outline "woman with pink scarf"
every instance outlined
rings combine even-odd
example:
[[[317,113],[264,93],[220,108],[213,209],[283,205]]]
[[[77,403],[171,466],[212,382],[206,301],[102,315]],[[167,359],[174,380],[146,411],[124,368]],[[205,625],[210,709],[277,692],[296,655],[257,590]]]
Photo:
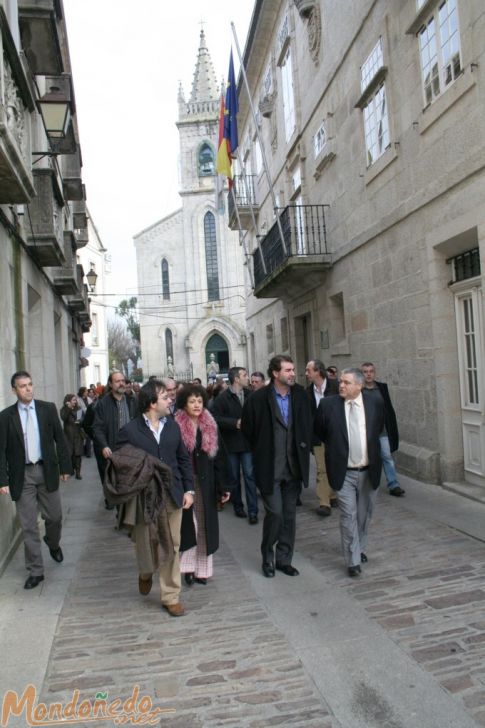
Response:
[[[194,583],[206,584],[208,579],[213,575],[213,554],[219,547],[219,533],[217,503],[219,496],[222,502],[226,502],[230,496],[230,492],[227,488],[226,461],[222,440],[218,435],[217,424],[205,406],[207,402],[207,393],[202,386],[195,384],[187,384],[177,394],[175,419],[180,428],[183,441],[191,456],[194,475],[195,490],[194,503],[191,509],[184,511],[182,519],[180,569],[184,576],[186,584],[190,586]],[[197,546],[189,548],[185,545],[193,542],[193,534],[195,528]]]

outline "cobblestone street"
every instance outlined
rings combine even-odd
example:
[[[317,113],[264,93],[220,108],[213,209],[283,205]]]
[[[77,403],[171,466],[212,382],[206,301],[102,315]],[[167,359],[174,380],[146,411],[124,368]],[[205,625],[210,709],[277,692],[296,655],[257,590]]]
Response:
[[[135,684],[157,707],[176,711],[162,715],[159,725],[186,728],[217,726],[263,727],[285,725],[313,728],[485,726],[485,550],[483,539],[484,505],[437,488],[402,478],[407,498],[398,500],[380,493],[368,551],[369,560],[360,579],[348,579],[340,554],[338,511],[326,520],[314,515],[314,493],[305,491],[298,518],[296,565],[302,574],[293,579],[280,574],[268,581],[259,571],[259,528],[235,518],[228,508],[220,515],[224,542],[215,560],[215,578],[207,585],[184,586],[183,599],[189,613],[182,619],[173,619],[160,610],[157,584],[148,597],[139,596],[134,551],[129,539],[113,528],[114,516],[103,509],[93,461],[85,461],[83,482],[71,481],[64,490],[65,522],[63,544],[66,560],[60,566],[48,559],[45,582],[30,593],[23,590],[23,553],[20,547],[0,581],[0,627],[4,656],[0,670],[2,693],[34,683],[43,703],[68,702],[76,688],[84,699],[106,692],[108,701],[129,698]],[[27,726],[24,716],[9,719],[8,726]],[[94,721],[84,725],[108,725],[109,721]]]

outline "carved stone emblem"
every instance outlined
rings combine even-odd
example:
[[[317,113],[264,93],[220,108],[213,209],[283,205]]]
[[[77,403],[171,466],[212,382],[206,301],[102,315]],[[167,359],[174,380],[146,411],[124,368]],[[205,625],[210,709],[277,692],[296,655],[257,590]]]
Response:
[[[7,59],[4,54],[4,72],[5,94],[5,103],[7,126],[12,136],[15,140],[24,158],[27,158],[25,145],[25,108],[21,99],[13,77],[11,69]]]
[[[313,61],[317,64],[320,49],[321,39],[321,29],[322,31],[320,9],[318,4],[315,4],[308,16],[307,25],[309,50]]]

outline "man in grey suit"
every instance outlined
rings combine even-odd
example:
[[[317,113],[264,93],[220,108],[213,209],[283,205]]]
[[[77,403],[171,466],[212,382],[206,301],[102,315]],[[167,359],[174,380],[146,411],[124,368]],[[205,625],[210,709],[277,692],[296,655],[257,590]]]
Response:
[[[329,483],[337,495],[340,512],[340,527],[343,553],[349,576],[354,577],[361,573],[361,563],[367,563],[366,549],[368,529],[381,476],[382,464],[379,438],[384,426],[385,418],[383,402],[364,391],[364,377],[360,369],[350,368],[342,370],[339,385],[339,394],[321,400],[315,418],[314,427],[316,436],[325,444],[325,459]]]
[[[39,510],[45,523],[44,541],[48,547],[52,558],[59,564],[64,560],[60,544],[62,521],[62,510],[59,489],[59,479],[66,481],[72,473],[71,459],[55,404],[34,399],[32,379],[27,371],[18,371],[11,378],[12,389],[18,402],[0,412],[0,494],[9,494],[15,503],[24,538],[25,564],[30,574],[24,585],[25,590],[34,588],[44,579],[40,537],[37,520]]]

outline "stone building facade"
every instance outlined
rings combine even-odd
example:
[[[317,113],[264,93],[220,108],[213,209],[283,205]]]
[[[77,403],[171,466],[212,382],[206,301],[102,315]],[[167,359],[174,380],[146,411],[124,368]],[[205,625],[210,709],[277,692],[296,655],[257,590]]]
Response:
[[[182,380],[198,376],[205,382],[212,353],[221,374],[235,363],[244,365],[246,360],[244,267],[237,234],[228,230],[226,217],[216,208],[215,179],[220,94],[204,34],[202,30],[190,98],[186,102],[183,90],[179,88],[177,124],[180,142],[180,185],[181,207],[134,237],[137,259],[141,341],[144,376],[174,373]]]
[[[78,389],[80,381],[80,351],[83,336],[90,328],[90,315],[85,272],[76,260],[77,252],[88,240],[84,185],[82,181],[82,164],[70,63],[62,0],[5,0],[0,6],[0,41],[2,56],[0,71],[0,243],[2,254],[0,269],[0,287],[2,294],[2,312],[0,318],[0,410],[14,402],[10,385],[11,374],[18,369],[26,369],[32,374],[37,398],[61,404],[64,394]],[[15,519],[15,509],[9,497],[1,496],[0,501],[0,571],[15,547],[19,534]],[[69,114],[64,117],[66,123],[62,131],[50,126],[49,118],[39,105],[53,93],[67,102]]]
[[[440,483],[467,481],[473,487],[485,489],[485,396],[482,273],[485,245],[485,76],[485,17],[481,0],[323,0],[257,0],[244,54],[250,89],[258,111],[256,121],[252,117],[245,88],[239,79],[240,156],[247,161],[248,188],[236,181],[240,215],[251,239],[255,286],[247,302],[247,325],[251,368],[263,369],[272,353],[289,352],[296,358],[298,379],[303,383],[305,361],[315,356],[340,367],[375,361],[379,378],[389,383],[400,426],[401,445],[398,457],[400,468],[414,476]],[[267,158],[274,199],[263,171],[257,130]],[[250,197],[256,214],[256,228],[249,213]],[[234,211],[230,209],[230,226],[237,227]]]

